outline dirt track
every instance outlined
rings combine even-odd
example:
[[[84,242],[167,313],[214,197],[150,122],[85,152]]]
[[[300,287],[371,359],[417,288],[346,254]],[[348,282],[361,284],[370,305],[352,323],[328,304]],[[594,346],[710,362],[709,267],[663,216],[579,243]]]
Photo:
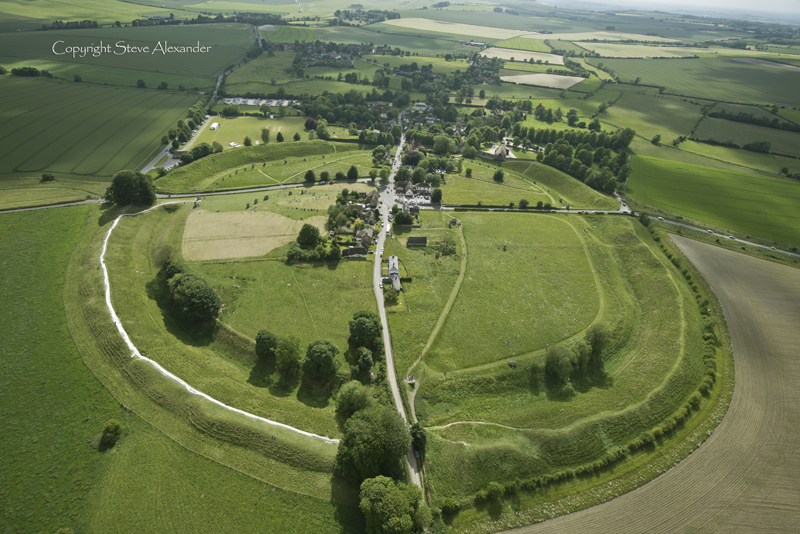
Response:
[[[542,523],[509,531],[514,533],[563,532],[656,533],[695,532],[712,533],[797,532],[800,519],[800,346],[800,270],[772,263],[672,235],[673,240],[705,277],[717,295],[727,319],[734,352],[736,385],[729,411],[713,435],[693,454],[655,480],[627,494],[598,506]]]

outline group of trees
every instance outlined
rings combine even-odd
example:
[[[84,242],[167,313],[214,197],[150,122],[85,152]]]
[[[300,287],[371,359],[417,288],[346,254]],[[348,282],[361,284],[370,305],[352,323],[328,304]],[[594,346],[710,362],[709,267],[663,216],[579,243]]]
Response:
[[[150,206],[156,203],[156,196],[155,187],[152,178],[137,171],[124,170],[115,174],[110,185],[107,189],[104,196],[106,201],[120,205],[136,204],[137,205]]]
[[[293,262],[300,262],[339,261],[341,258],[341,250],[338,243],[334,240],[330,241],[330,246],[328,247],[328,239],[320,234],[319,228],[307,223],[301,228],[296,242],[292,245],[287,253],[287,260]]]
[[[366,311],[360,311],[353,314],[353,319],[349,321],[349,327],[350,335],[348,339],[349,349],[349,364],[360,372],[368,372],[372,367],[378,357],[383,355],[384,347],[382,337],[382,327],[380,319],[374,312]]]
[[[215,291],[202,279],[192,274],[186,272],[184,267],[168,259],[162,267],[161,271],[167,284],[171,304],[177,319],[184,323],[193,327],[201,326],[216,318],[222,305],[221,301]]]
[[[331,378],[339,368],[340,363],[336,358],[339,353],[339,348],[330,340],[315,340],[307,346],[304,357],[302,351],[300,341],[296,336],[291,335],[280,338],[276,335],[266,330],[260,330],[256,337],[256,355],[260,362],[274,360],[276,368],[283,378],[295,377],[301,369],[304,375],[318,381],[323,381]]]
[[[579,341],[570,347],[559,345],[548,348],[546,357],[545,370],[546,375],[562,384],[567,382],[573,374],[585,373],[602,369],[602,360],[601,355],[603,350],[608,344],[610,337],[608,331],[604,325],[594,324],[587,330],[583,340]]]
[[[20,67],[18,68],[12,68],[10,73],[14,76],[27,77],[42,77],[53,78],[54,76],[47,70],[40,70],[34,67]]]
[[[364,481],[361,485],[360,498],[360,508],[366,520],[366,532],[370,534],[408,534],[425,531],[430,525],[432,521],[432,515],[430,509],[422,500],[421,490],[415,485],[402,483],[383,476],[379,476]]]

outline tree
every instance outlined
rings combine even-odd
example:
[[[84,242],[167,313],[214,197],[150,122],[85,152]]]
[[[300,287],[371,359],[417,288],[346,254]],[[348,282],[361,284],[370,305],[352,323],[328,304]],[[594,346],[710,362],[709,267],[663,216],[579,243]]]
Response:
[[[353,314],[353,319],[348,322],[350,335],[348,339],[348,343],[352,348],[361,347],[365,347],[374,351],[382,347],[382,327],[379,316],[373,312],[367,311],[360,311]]]
[[[347,172],[347,179],[350,180],[357,180],[359,175],[358,170],[355,165],[351,165]]]
[[[431,202],[435,204],[440,204],[442,201],[442,193],[441,189],[437,189],[439,188],[433,190],[431,197]]]
[[[596,364],[601,363],[601,354],[603,349],[607,346],[610,341],[610,334],[604,324],[595,323],[589,327],[585,335],[585,340],[591,349],[591,361]]]
[[[415,422],[412,426],[411,424],[410,433],[414,447],[421,453],[425,451],[427,440],[427,434],[425,429],[419,422]]]
[[[252,141],[250,137],[248,136],[247,135],[244,139],[244,143],[243,141],[244,146],[252,146]]]
[[[343,417],[347,419],[360,410],[370,407],[375,403],[369,388],[364,386],[355,379],[343,385],[340,389],[336,397],[336,412]]]
[[[266,144],[267,143],[269,142],[270,134],[270,129],[266,127],[263,127],[261,131],[261,136],[262,142]]]
[[[465,171],[465,175],[467,178],[471,178],[472,176],[472,168],[467,168]]]
[[[363,481],[361,486],[360,499],[360,508],[366,520],[366,533],[371,534],[410,534],[416,531],[426,530],[431,523],[431,514],[429,509],[422,499],[421,491],[416,485],[397,482],[384,476],[380,476]]]
[[[313,170],[309,169],[305,174],[305,181],[312,183],[316,181],[316,176]]]
[[[573,369],[572,356],[569,350],[559,345],[548,348],[546,357],[545,368],[546,374],[553,377],[563,384],[569,379]]]
[[[137,87],[140,88],[146,88],[146,85],[143,79],[139,79],[138,81],[137,79]]]
[[[317,340],[308,345],[305,358],[302,363],[302,367],[304,374],[313,378],[325,378],[336,372],[340,363],[335,359],[339,352],[338,348],[332,341],[324,340]]]
[[[489,498],[496,501],[500,499],[503,495],[505,493],[505,489],[503,485],[497,482],[490,482],[486,490]]]
[[[156,196],[155,187],[151,177],[135,171],[128,170],[124,170],[115,174],[112,180],[112,184],[107,189],[104,196],[105,200],[120,205],[126,205],[131,204],[151,206],[155,204],[156,200]]]
[[[300,245],[308,247],[312,247],[316,246],[320,239],[320,232],[318,228],[310,224],[306,223],[302,227],[298,237],[297,241]]]
[[[470,159],[474,159],[477,153],[477,151],[475,147],[471,146],[468,145],[462,149],[462,157]]]
[[[479,92],[479,98],[484,99],[486,94],[485,91],[486,90],[481,89]]]
[[[649,227],[651,222],[649,214],[643,211],[639,213],[638,219],[641,224],[646,227]]]
[[[216,318],[222,305],[221,301],[214,290],[203,280],[192,274],[185,273],[176,275],[170,279],[168,284],[173,303],[180,318],[190,324],[196,324],[205,323]]]
[[[120,422],[113,419],[105,421],[102,432],[101,444],[107,447],[111,447],[117,442],[122,430],[122,426]]]
[[[282,133],[280,132],[278,132],[276,136],[276,141],[279,142],[279,143],[284,141],[284,137]]]
[[[299,141],[301,138],[299,133],[297,132],[296,132],[293,137],[294,142],[295,141]]]
[[[493,175],[493,180],[497,182],[503,182],[504,178],[504,174],[502,170],[498,169]]]
[[[336,472],[352,480],[359,481],[381,475],[393,475],[400,471],[400,461],[410,450],[410,435],[405,423],[397,411],[391,406],[376,406],[356,412],[346,423],[343,438],[339,444],[336,459]]]
[[[48,182],[53,181],[55,180],[55,176],[53,174],[49,173],[43,173],[41,178],[41,182]]]
[[[280,372],[285,373],[295,369],[300,362],[301,354],[301,348],[299,339],[293,335],[289,335],[280,339],[275,350],[276,360],[276,366]]]
[[[317,120],[314,119],[309,117],[310,118],[307,118],[304,124],[304,128],[307,130],[314,130],[316,129],[318,124]]]
[[[659,134],[655,134],[651,139],[651,143],[654,145],[660,145],[661,137],[661,135]]]
[[[329,181],[330,177],[330,175],[328,171],[322,171],[320,174],[320,181],[325,182]]]
[[[168,87],[168,86],[167,82],[163,81],[159,83],[158,89],[162,90],[166,90]]]
[[[256,340],[256,356],[260,359],[274,357],[278,346],[279,340],[276,335],[266,330],[261,330],[257,333]]]
[[[220,153],[224,150],[222,146],[219,142],[215,141],[211,144],[212,149],[212,153]]]
[[[385,291],[384,296],[385,303],[390,306],[397,305],[399,295],[398,291],[391,287]]]
[[[74,82],[78,83],[83,81],[80,75],[75,74],[73,77]]]
[[[259,111],[266,117],[270,110],[270,107],[266,102],[259,107]]]
[[[360,347],[357,352],[358,358],[356,363],[359,369],[364,372],[369,371],[372,367],[374,362],[372,355],[372,351],[365,347]]]

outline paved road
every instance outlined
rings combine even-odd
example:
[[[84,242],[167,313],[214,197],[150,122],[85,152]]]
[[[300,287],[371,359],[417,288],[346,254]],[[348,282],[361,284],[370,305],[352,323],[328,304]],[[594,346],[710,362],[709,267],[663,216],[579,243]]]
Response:
[[[89,200],[65,203],[47,205],[41,206],[21,208],[12,209],[4,210],[0,210],[0,214],[7,213],[11,213],[46,209],[79,205],[101,203],[103,199],[96,199],[92,200]]]
[[[387,375],[395,404],[398,411],[405,421],[408,422],[408,417],[404,407],[398,386],[393,358],[391,341],[383,296],[383,290],[380,286],[382,279],[383,254],[381,252],[384,246],[386,238],[386,229],[389,223],[388,218],[393,202],[394,196],[392,192],[393,188],[394,177],[400,166],[400,160],[405,140],[404,135],[402,135],[389,178],[389,185],[381,187],[381,193],[380,198],[382,202],[379,209],[383,223],[376,242],[376,249],[373,280],[373,288],[378,305],[380,317],[383,329],[383,339],[387,363]],[[422,484],[417,461],[412,447],[408,454],[407,460],[412,482],[422,489]]]

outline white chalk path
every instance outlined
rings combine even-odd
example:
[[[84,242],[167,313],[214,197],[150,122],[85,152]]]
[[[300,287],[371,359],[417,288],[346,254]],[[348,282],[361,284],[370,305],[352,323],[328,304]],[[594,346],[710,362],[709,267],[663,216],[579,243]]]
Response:
[[[164,205],[164,203],[147,210],[133,214],[123,214],[117,217],[108,232],[103,244],[100,260],[104,278],[106,303],[108,310],[117,329],[131,351],[131,356],[148,362],[163,375],[171,379],[182,386],[191,393],[201,397],[225,409],[255,420],[286,429],[302,435],[322,440],[329,443],[339,443],[338,439],[329,438],[305,431],[274,421],[261,417],[227,405],[192,387],[183,380],[169,372],[156,362],[142,355],[132,342],[122,325],[112,306],[109,278],[104,258],[109,239],[114,229],[122,217],[139,215],[146,212]]]

